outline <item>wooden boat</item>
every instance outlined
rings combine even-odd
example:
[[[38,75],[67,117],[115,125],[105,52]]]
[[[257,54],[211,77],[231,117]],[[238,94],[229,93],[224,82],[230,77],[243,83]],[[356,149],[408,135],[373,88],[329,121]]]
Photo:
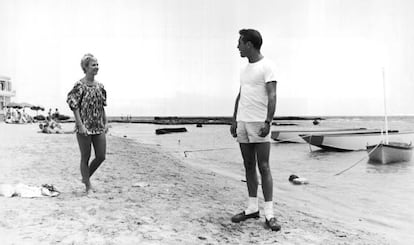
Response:
[[[331,132],[329,133],[340,132],[358,132],[363,131],[368,129],[364,128],[349,128],[339,129],[327,128],[323,129],[319,128],[315,129],[303,128],[297,128],[295,129],[283,129],[273,130],[271,133],[271,138],[276,141],[280,142],[295,143],[305,143],[305,142],[300,135],[308,135],[322,133]]]
[[[366,146],[366,150],[367,150],[370,162],[375,162],[379,163],[384,164],[399,162],[406,162],[411,160],[413,147],[410,143],[391,142],[387,143],[382,143],[374,145],[370,145]]]
[[[300,135],[304,140],[310,144],[326,150],[343,151],[365,150],[367,145],[377,144],[383,140],[383,136],[381,131],[370,131],[368,130],[364,132],[344,132],[326,133],[320,134]],[[414,141],[414,132],[399,132],[395,130],[388,131],[388,136],[391,141],[405,143],[409,143]]]
[[[187,129],[184,127],[180,127],[178,128],[164,128],[156,129],[155,132],[157,135],[164,134],[174,133],[183,132],[187,132]]]

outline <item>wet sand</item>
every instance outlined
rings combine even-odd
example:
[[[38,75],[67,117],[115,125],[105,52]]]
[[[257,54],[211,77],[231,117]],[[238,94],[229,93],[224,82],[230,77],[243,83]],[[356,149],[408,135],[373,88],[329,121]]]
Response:
[[[188,165],[155,147],[138,144],[127,138],[120,138],[108,135],[107,158],[91,179],[96,191],[85,196],[80,174],[78,145],[73,134],[50,135],[38,133],[39,129],[37,125],[8,125],[0,122],[0,137],[3,142],[0,147],[0,183],[9,184],[23,183],[29,185],[53,184],[61,193],[59,197],[29,198],[14,197],[12,198],[0,197],[0,244],[276,244],[390,244],[380,235],[356,228],[347,226],[339,221],[323,219],[311,213],[297,210],[286,203],[275,201],[275,214],[282,226],[281,232],[273,232],[264,225],[264,217],[236,224],[230,221],[231,216],[245,207],[246,199],[246,188],[244,183],[207,170]]]

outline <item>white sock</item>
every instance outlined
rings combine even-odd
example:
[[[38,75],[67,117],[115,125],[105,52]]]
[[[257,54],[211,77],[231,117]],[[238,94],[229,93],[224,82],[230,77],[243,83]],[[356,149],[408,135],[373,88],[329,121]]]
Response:
[[[274,217],[273,206],[273,201],[269,201],[264,203],[264,213],[267,220],[269,220]]]
[[[248,207],[245,211],[246,216],[247,215],[258,211],[258,197],[249,197],[248,202]]]

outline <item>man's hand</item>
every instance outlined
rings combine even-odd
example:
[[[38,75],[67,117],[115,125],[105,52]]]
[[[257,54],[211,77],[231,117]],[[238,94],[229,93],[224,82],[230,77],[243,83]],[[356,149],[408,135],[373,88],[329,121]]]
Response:
[[[261,129],[260,128],[259,135],[260,137],[264,137],[268,135],[270,131],[270,123],[266,123],[266,121]]]
[[[231,134],[234,138],[237,137],[237,122],[235,121],[233,121],[230,128],[230,132]]]

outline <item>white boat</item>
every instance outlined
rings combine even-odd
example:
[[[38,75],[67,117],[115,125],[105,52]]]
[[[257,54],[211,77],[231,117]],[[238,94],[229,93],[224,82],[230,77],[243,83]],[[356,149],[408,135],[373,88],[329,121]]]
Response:
[[[368,154],[369,160],[372,162],[378,162],[384,164],[399,162],[410,161],[412,156],[412,149],[411,140],[409,144],[406,141],[398,139],[398,142],[395,142],[393,138],[390,135],[388,128],[387,106],[386,97],[386,90],[385,73],[384,68],[382,70],[384,99],[384,103],[385,141],[380,141],[380,143],[373,144],[366,147]],[[383,135],[380,136],[383,137]]]
[[[375,145],[384,140],[381,131],[368,131],[368,130],[364,132],[344,132],[326,133],[320,134],[300,135],[304,140],[310,144],[326,150],[343,151],[365,150],[367,145]],[[399,132],[395,130],[388,132],[388,136],[390,141],[405,143],[409,144],[414,141],[414,131],[408,132]]]
[[[396,142],[382,143],[382,142],[376,145],[370,145],[366,146],[370,162],[375,162],[379,163],[384,164],[399,162],[406,162],[411,160],[413,147],[411,144]]]
[[[294,129],[281,129],[273,130],[271,133],[271,138],[276,141],[280,142],[295,143],[305,143],[305,142],[300,135],[308,135],[322,133],[331,132],[329,133],[340,132],[358,132],[363,131],[368,129],[364,128],[342,128],[344,129],[336,128],[327,128],[323,129],[319,128],[315,129],[303,128],[298,128]]]

